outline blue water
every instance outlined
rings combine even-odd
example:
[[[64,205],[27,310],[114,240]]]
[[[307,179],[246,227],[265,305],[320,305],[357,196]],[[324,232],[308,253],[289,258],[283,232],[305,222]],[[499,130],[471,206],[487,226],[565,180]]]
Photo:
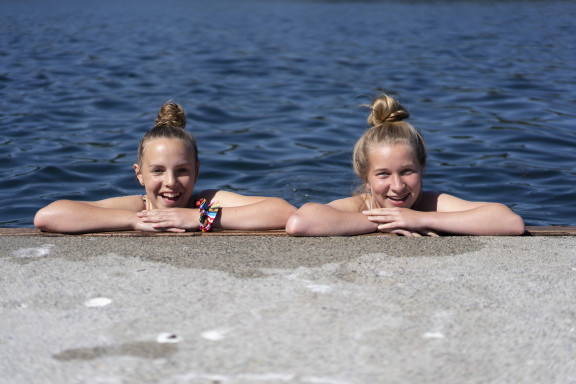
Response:
[[[30,227],[36,210],[56,199],[92,200],[142,192],[134,182],[132,167],[140,138],[151,125],[160,105],[171,98],[187,109],[190,130],[198,137],[201,165],[198,188],[225,188],[243,193],[281,196],[297,206],[309,201],[326,202],[349,195],[357,183],[350,164],[352,146],[366,127],[367,110],[359,107],[382,89],[398,98],[411,111],[411,122],[423,132],[430,152],[424,187],[451,193],[466,199],[503,202],[525,218],[527,225],[576,225],[576,5],[570,1],[310,1],[270,0],[56,1],[2,0],[0,12],[0,227]]]

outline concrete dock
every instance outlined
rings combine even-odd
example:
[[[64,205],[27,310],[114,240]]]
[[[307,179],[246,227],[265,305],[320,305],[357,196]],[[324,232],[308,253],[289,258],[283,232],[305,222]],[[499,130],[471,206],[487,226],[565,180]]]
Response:
[[[3,230],[0,236],[0,383],[135,383],[311,383],[576,383],[576,237],[569,232],[543,236],[406,238],[393,236],[367,236],[320,238],[293,238],[274,232],[252,235],[232,232],[213,235],[113,235],[54,236],[33,232]]]

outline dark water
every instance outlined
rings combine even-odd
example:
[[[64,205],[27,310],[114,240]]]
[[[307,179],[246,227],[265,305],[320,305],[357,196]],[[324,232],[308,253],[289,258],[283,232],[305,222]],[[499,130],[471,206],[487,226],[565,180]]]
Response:
[[[423,132],[430,151],[424,186],[472,200],[497,201],[509,205],[531,225],[576,225],[576,5],[569,1],[266,1],[262,0],[68,1],[2,0],[0,10],[0,227],[32,226],[34,212],[55,199],[91,200],[142,192],[134,183],[132,167],[139,139],[152,124],[160,104],[172,98],[187,109],[190,129],[198,137],[201,161],[199,188],[226,188],[244,193],[280,196],[298,206],[307,201],[325,202],[351,194],[356,182],[350,163],[351,147],[366,127],[367,110],[358,107],[382,89],[396,96],[412,112],[411,122]]]

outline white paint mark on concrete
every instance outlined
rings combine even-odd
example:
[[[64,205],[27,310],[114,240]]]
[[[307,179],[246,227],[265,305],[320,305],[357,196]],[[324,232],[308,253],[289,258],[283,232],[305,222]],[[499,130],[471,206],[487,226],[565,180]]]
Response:
[[[427,332],[422,335],[423,338],[434,339],[443,339],[445,336],[443,332],[445,325],[450,323],[452,316],[452,312],[448,311],[440,310],[442,311],[437,311],[434,315],[432,319],[434,324],[431,331]]]
[[[331,286],[319,284],[310,284],[306,286],[309,289],[313,292],[320,293],[327,293],[331,291],[332,290]]]
[[[444,335],[440,332],[427,332],[423,334],[422,337],[432,339],[440,339],[444,338]]]
[[[110,304],[112,301],[111,299],[104,297],[96,297],[85,301],[84,305],[87,307],[102,307]]]
[[[295,378],[295,375],[291,374],[277,373],[265,373],[263,374],[240,374],[239,377],[241,379],[251,381],[262,381],[266,382],[275,381],[289,382]]]
[[[12,252],[13,256],[23,258],[39,258],[47,256],[55,245],[53,244],[46,244],[39,247],[29,248],[23,248]]]
[[[202,373],[188,373],[184,374],[180,374],[169,378],[169,381],[165,381],[165,383],[189,383],[193,380],[207,380],[216,383],[222,383],[230,381],[230,377],[228,376],[214,374]]]
[[[157,336],[156,342],[161,343],[177,343],[181,341],[182,339],[175,334],[171,333],[162,333]]]
[[[209,330],[202,333],[201,336],[205,339],[213,341],[218,341],[224,339],[226,336],[231,330],[232,329],[215,329],[213,330]]]

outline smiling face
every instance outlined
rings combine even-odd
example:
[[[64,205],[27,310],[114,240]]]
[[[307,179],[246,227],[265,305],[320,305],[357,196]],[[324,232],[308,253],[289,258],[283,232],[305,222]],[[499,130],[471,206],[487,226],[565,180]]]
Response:
[[[147,200],[151,209],[156,209],[181,207],[188,207],[193,191],[198,172],[198,165],[196,164],[194,152],[188,144],[178,139],[159,138],[148,141],[143,151],[141,164],[134,164],[134,169],[141,184],[145,187]]]
[[[416,203],[420,194],[422,185],[422,168],[419,164],[414,150],[409,146],[405,144],[396,144],[392,145],[382,144],[369,150],[369,168],[367,176],[366,186],[367,190],[371,190],[375,202],[374,207],[388,208],[397,207],[410,208]]]

